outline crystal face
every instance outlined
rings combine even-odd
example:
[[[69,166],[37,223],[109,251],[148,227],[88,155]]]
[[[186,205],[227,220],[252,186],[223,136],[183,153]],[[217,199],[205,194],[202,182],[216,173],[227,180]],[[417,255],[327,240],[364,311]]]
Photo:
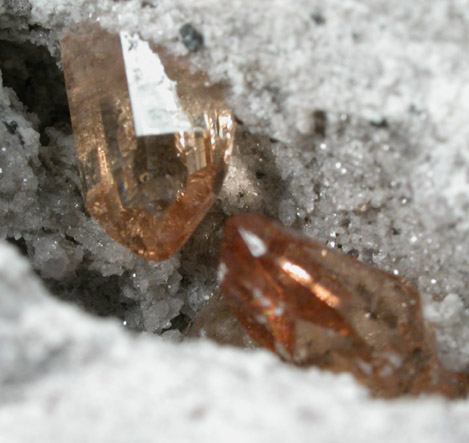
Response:
[[[231,112],[224,103],[220,85],[209,86],[206,76],[199,72],[193,72],[184,60],[170,56],[161,50],[154,52],[146,42],[127,33],[111,34],[94,25],[84,25],[69,34],[61,41],[62,60],[86,208],[112,238],[148,260],[158,261],[167,259],[181,248],[212,205],[223,181],[233,146],[235,123]]]
[[[468,387],[468,375],[450,373],[443,368],[436,357],[432,334],[425,326],[421,310],[419,295],[406,283],[386,273],[364,264],[343,253],[287,230],[263,217],[255,215],[244,215],[231,218],[226,225],[220,268],[220,277],[222,294],[240,322],[244,325],[251,336],[261,345],[280,355],[283,359],[303,366],[314,365],[337,372],[349,371],[376,395],[387,397],[425,392],[438,392],[453,397],[466,395]]]

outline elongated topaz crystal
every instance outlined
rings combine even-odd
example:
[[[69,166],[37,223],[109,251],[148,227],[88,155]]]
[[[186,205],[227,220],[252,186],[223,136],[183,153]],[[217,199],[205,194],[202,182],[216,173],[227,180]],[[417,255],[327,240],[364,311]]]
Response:
[[[330,249],[319,243],[301,236],[257,215],[240,215],[229,220],[226,227],[220,269],[222,295],[251,336],[261,345],[280,355],[283,359],[302,366],[314,365],[337,372],[349,371],[376,395],[388,397],[426,392],[441,393],[454,397],[465,395],[468,390],[468,374],[452,374],[444,369],[437,358],[431,331],[425,327],[418,293],[409,285],[393,276],[362,263],[339,251]]]
[[[166,259],[179,250],[211,207],[221,186],[232,150],[235,126],[232,114],[224,103],[220,85],[209,86],[206,76],[199,72],[194,72],[184,60],[170,56],[160,50],[155,52],[137,36],[124,32],[111,34],[94,25],[85,25],[70,33],[61,41],[62,60],[86,208],[112,238],[148,260],[158,261]]]

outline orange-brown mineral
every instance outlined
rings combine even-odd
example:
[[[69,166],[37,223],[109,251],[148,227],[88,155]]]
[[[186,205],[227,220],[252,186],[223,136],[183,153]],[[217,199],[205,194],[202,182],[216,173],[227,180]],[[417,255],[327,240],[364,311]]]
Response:
[[[436,356],[432,334],[425,326],[418,293],[404,281],[360,262],[343,253],[290,231],[259,215],[240,215],[232,218],[227,222],[220,266],[220,275],[222,294],[238,319],[259,344],[280,355],[283,359],[302,366],[314,365],[337,372],[348,371],[368,387],[374,395],[392,397],[403,394],[440,393],[453,397],[465,395],[468,388],[467,375],[452,374],[443,368]]]
[[[200,73],[192,71],[184,60],[169,56],[160,50],[156,52],[136,35],[127,33],[111,34],[94,25],[83,25],[79,29],[69,32],[61,42],[62,60],[86,208],[112,238],[146,259],[154,261],[165,260],[181,248],[212,205],[221,186],[233,146],[235,123],[231,112],[224,103],[221,86],[208,86],[207,77]]]

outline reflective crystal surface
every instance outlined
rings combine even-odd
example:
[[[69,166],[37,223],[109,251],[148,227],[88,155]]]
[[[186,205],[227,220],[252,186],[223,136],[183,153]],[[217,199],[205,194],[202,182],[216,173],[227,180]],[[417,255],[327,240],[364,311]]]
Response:
[[[441,365],[436,356],[432,334],[425,326],[418,293],[406,283],[393,276],[362,263],[339,251],[330,249],[319,243],[290,231],[258,215],[241,215],[230,219],[226,226],[220,266],[220,275],[222,294],[238,319],[259,344],[280,355],[283,359],[303,366],[314,365],[337,372],[349,371],[360,381],[369,387],[373,394],[387,397],[424,392],[438,392],[451,396],[466,395],[469,376],[449,373]]]
[[[208,86],[207,78],[201,72],[193,72],[185,61],[151,49],[149,45],[138,37],[123,32],[119,35],[106,32],[95,25],[85,25],[69,33],[61,42],[62,60],[85,202],[88,211],[115,240],[147,259],[157,261],[166,259],[180,249],[214,202],[223,180],[232,149],[235,125],[231,111],[225,106],[220,85]]]

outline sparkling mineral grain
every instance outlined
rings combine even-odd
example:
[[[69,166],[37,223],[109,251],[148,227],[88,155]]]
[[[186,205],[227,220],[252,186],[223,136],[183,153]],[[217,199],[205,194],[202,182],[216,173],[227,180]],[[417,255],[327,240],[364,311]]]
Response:
[[[220,267],[220,277],[223,296],[239,320],[259,344],[280,355],[283,359],[303,366],[314,365],[337,372],[350,372],[377,396],[392,397],[403,394],[442,393],[451,397],[466,395],[468,384],[466,375],[449,373],[440,364],[436,356],[431,332],[425,326],[418,293],[406,283],[393,276],[362,263],[338,251],[292,232],[258,215],[244,215],[231,218],[227,223]]]
[[[61,42],[62,60],[86,208],[112,238],[148,260],[156,261],[165,260],[181,248],[212,205],[221,186],[232,149],[235,126],[231,111],[225,106],[220,85],[208,86],[207,78],[201,73],[192,71],[184,60],[169,56],[160,50],[155,52],[137,36],[126,33],[111,34],[94,25],[86,25],[68,34]]]

